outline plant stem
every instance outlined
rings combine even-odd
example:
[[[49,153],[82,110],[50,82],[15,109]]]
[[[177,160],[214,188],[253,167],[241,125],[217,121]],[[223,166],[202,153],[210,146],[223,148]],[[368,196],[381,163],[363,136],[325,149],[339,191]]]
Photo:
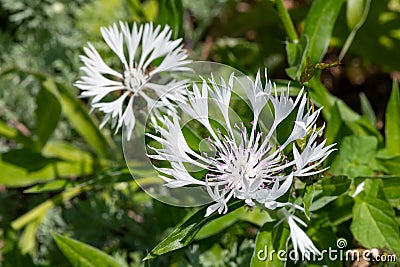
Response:
[[[365,5],[362,16],[359,21],[354,27],[351,31],[345,42],[338,58],[340,62],[341,62],[349,49],[351,45],[358,30],[359,30],[366,20],[367,17],[370,9],[371,0],[367,0],[365,3]]]
[[[298,42],[298,36],[291,18],[289,14],[284,5],[283,0],[275,0],[275,2],[278,14],[281,20],[289,38],[291,42],[296,43]]]

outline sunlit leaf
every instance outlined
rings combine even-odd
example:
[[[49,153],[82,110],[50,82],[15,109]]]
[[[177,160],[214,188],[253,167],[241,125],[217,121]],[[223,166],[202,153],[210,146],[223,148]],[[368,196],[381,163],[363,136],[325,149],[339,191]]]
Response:
[[[389,101],[387,105],[385,124],[386,144],[386,148],[389,154],[395,155],[399,155],[400,153],[400,101],[399,88],[398,83],[394,80],[391,95]]]
[[[334,160],[330,168],[330,172],[335,175],[343,175],[351,177],[363,176],[368,175],[372,175],[376,167],[375,160],[375,156],[378,144],[376,137],[370,136],[350,136],[344,138],[340,147],[338,156]]]
[[[214,213],[207,217],[203,217],[205,216],[207,207],[204,207],[198,211],[187,219],[162,241],[146,256],[145,260],[150,259],[155,257],[186,246],[191,243],[195,236],[203,226],[212,221],[222,216],[224,216],[217,213]],[[229,208],[228,212],[231,212],[241,207],[245,203],[237,200],[229,203],[228,208]]]
[[[89,245],[56,233],[54,233],[53,236],[59,248],[62,252],[67,258],[73,266],[86,267],[123,267],[117,260],[98,249],[93,247]]]
[[[159,9],[158,16],[156,21],[158,24],[165,25],[167,24],[171,26],[173,31],[173,38],[175,39],[182,36],[183,32],[183,16],[184,11],[183,7],[182,0],[161,0],[159,5]]]
[[[398,252],[400,251],[400,244],[399,225],[395,217],[395,212],[387,201],[382,189],[382,181],[377,179],[376,180],[368,179],[365,181],[364,190],[355,199],[355,204],[353,210],[353,219],[350,229],[357,241],[367,248],[388,248],[393,251]]]
[[[282,257],[282,253],[277,253],[280,251],[286,251],[287,241],[290,233],[289,229],[285,227],[282,223],[276,226],[276,222],[266,222],[260,229],[257,235],[256,241],[256,245],[254,251],[251,262],[251,267],[282,267],[286,265],[285,258],[277,258]],[[272,258],[269,256],[272,255]],[[275,253],[271,252],[274,251]]]
[[[371,123],[372,125],[376,125],[376,116],[374,111],[366,95],[362,92],[360,94],[360,102],[361,106],[362,114],[366,116]]]
[[[310,58],[311,62],[317,63],[321,61],[328,47],[329,43],[336,20],[343,3],[344,3],[344,0],[315,0],[307,16],[302,36],[307,36],[309,41],[306,55]]]

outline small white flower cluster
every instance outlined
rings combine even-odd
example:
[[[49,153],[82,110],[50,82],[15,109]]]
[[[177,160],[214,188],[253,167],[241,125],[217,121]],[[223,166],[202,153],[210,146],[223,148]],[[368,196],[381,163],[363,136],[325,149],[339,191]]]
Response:
[[[163,29],[150,23],[139,26],[135,25],[130,29],[127,23],[121,23],[105,28],[100,29],[105,41],[118,58],[121,64],[119,72],[108,66],[94,47],[90,44],[84,50],[86,55],[80,57],[85,66],[81,68],[85,75],[76,82],[76,86],[82,90],[81,97],[91,97],[91,105],[106,114],[101,127],[110,120],[117,132],[122,126],[126,126],[126,138],[130,140],[135,124],[135,100],[139,98],[146,103],[149,112],[154,107],[162,110],[156,114],[162,123],[154,125],[159,135],[147,134],[163,147],[150,149],[154,152],[149,157],[159,161],[167,161],[169,167],[157,168],[168,187],[175,188],[189,186],[204,186],[213,202],[207,209],[205,217],[215,212],[223,214],[228,211],[228,202],[234,198],[243,200],[249,206],[259,205],[269,209],[288,206],[302,209],[292,203],[278,200],[291,190],[294,178],[319,174],[326,169],[317,169],[334,149],[333,145],[325,146],[326,140],[318,144],[317,139],[323,129],[317,129],[316,121],[321,109],[314,112],[307,106],[308,100],[306,94],[302,90],[294,100],[289,96],[289,92],[282,92],[279,96],[268,79],[264,85],[258,71],[255,81],[248,78],[246,83],[231,75],[228,82],[221,78],[219,85],[213,76],[209,81],[204,79],[200,87],[195,83],[189,88],[184,81],[170,79],[162,84],[159,79],[162,73],[189,71],[187,53],[181,44],[181,40],[171,40],[171,29],[167,25]],[[213,153],[200,153],[190,148],[181,127],[179,112],[174,109],[174,103],[185,114],[203,126],[209,134],[208,143]],[[252,127],[245,127],[245,123],[233,124],[230,117],[230,108],[233,86],[236,81],[244,91],[252,111]],[[296,223],[306,224],[282,208],[291,230],[291,238],[295,249],[305,252],[319,253],[312,242]],[[296,113],[293,127],[287,139],[281,145],[274,140],[278,126],[293,113]],[[224,132],[214,129],[210,120],[209,107],[214,102],[222,116]],[[270,127],[263,132],[261,117],[262,111],[273,108],[273,120]],[[188,165],[208,171],[202,179],[195,178],[187,167]],[[104,99],[114,94],[114,100],[110,101]],[[296,143],[301,140],[305,144],[300,148]]]

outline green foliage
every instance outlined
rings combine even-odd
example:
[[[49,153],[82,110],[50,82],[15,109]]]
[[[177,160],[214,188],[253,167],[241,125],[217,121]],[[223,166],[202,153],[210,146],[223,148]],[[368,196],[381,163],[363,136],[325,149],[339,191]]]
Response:
[[[382,181],[378,179],[369,179],[365,180],[364,191],[355,197],[355,204],[353,208],[353,220],[351,226],[351,230],[357,240],[363,244],[366,248],[380,247],[384,247],[394,252],[398,253],[400,250],[400,243],[399,224],[396,219],[394,211],[387,200],[384,194]]]
[[[44,86],[39,92],[36,98],[37,103],[36,104],[37,108],[36,113],[36,123],[34,132],[38,139],[39,146],[43,147],[46,143],[55,129],[60,118],[61,112],[61,106],[58,100],[55,95],[46,89]]]
[[[216,219],[220,217],[221,215],[214,213],[208,217],[204,218],[206,211],[206,207],[204,207],[191,216],[186,220],[179,226],[166,238],[162,241],[147,255],[145,259],[149,259],[186,246],[193,240],[195,236],[201,228],[209,222]],[[233,211],[244,205],[243,204],[242,201],[234,201],[228,205],[229,211]]]
[[[73,266],[96,267],[106,266],[109,267],[121,267],[118,261],[108,255],[100,250],[88,245],[70,238],[55,233],[53,236],[58,246],[65,256],[66,256]]]
[[[183,33],[183,22],[184,10],[182,0],[160,0],[158,16],[156,22],[161,25],[172,25],[173,35],[174,39],[177,39],[178,37],[182,37]]]
[[[399,88],[398,84],[394,81],[390,98],[388,104],[386,112],[385,128],[386,140],[386,145],[388,153],[392,155],[400,155],[400,124],[398,123],[400,120],[400,99]]]
[[[374,159],[376,153],[378,142],[376,138],[372,136],[350,136],[344,138],[339,149],[339,153],[333,162],[330,170],[332,174],[337,175],[345,175],[351,177],[374,175],[375,166]],[[357,148],[356,150],[353,148]]]
[[[285,250],[287,246],[287,240],[289,236],[290,231],[281,224],[276,227],[276,222],[266,222],[259,230],[256,240],[256,245],[254,249],[254,253],[252,259],[251,266],[254,267],[262,266],[269,267],[278,267],[285,266],[285,262],[278,258],[278,254],[271,254],[272,250],[276,252],[281,250]],[[270,255],[274,255],[271,261]]]
[[[82,48],[88,40],[102,51],[99,28],[121,20],[140,23],[150,21],[171,26],[174,37],[182,38],[193,59],[211,60],[230,65],[246,73],[252,73],[266,65],[280,92],[292,79],[291,94],[296,94],[303,85],[314,108],[323,107],[324,136],[329,144],[335,143],[338,150],[326,160],[324,176],[302,181],[295,179],[293,192],[284,197],[303,207],[309,235],[319,249],[335,248],[337,238],[345,238],[348,242],[346,249],[378,248],[385,253],[400,253],[399,233],[400,211],[400,102],[398,82],[389,78],[398,76],[400,58],[399,39],[400,3],[396,0],[371,1],[367,0],[262,1],[214,0],[193,1],[187,0],[111,0],[38,1],[18,0],[0,0],[0,171],[0,266],[26,266],[209,266],[343,266],[357,263],[331,262],[325,256],[322,262],[280,262],[275,255],[274,261],[259,261],[260,251],[288,250],[289,230],[275,211],[267,212],[258,208],[249,209],[240,201],[229,203],[229,214],[205,216],[206,207],[194,208],[171,207],[152,199],[139,188],[152,182],[155,174],[146,170],[141,162],[134,162],[136,175],[143,179],[140,186],[134,182],[121,154],[120,136],[111,137],[109,131],[98,129],[99,113],[89,113],[87,101],[78,98],[73,84],[78,78]],[[187,126],[183,132],[194,141],[188,144],[194,149],[202,135]],[[278,132],[284,136],[291,125],[282,124]],[[247,110],[241,108],[240,115],[247,116]]]

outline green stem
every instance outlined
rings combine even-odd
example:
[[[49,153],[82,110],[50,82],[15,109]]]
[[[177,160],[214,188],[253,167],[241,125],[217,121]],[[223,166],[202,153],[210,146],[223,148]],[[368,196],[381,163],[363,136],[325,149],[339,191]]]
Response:
[[[354,27],[347,38],[345,42],[338,58],[339,60],[339,62],[341,62],[349,49],[354,39],[357,32],[361,27],[364,23],[368,15],[370,7],[371,1],[372,0],[367,0],[365,4],[365,8],[364,8],[362,16],[359,21]]]
[[[91,187],[87,186],[77,187],[67,191],[63,192],[56,196],[42,203],[12,222],[11,225],[13,229],[18,230],[22,229],[25,225],[37,219],[42,219],[48,210],[55,206],[60,204],[80,194],[84,191],[88,190]]]
[[[278,14],[283,24],[286,31],[291,42],[296,43],[298,42],[298,36],[291,18],[289,14],[284,5],[283,0],[275,0],[275,2]]]

